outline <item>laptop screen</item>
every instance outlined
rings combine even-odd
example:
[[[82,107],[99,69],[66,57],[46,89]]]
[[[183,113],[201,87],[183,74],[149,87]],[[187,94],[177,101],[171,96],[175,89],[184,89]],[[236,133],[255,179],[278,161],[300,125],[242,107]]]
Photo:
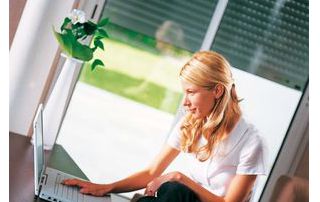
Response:
[[[40,104],[37,111],[33,124],[34,136],[34,170],[35,190],[35,194],[38,195],[38,191],[41,176],[45,161],[44,157],[43,142],[43,115],[42,117],[43,106],[44,105]]]

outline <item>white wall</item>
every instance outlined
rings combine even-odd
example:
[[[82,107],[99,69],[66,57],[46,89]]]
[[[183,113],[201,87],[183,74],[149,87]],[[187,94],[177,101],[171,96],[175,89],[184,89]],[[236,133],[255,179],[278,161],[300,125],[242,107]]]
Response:
[[[10,96],[9,100],[10,106],[9,130],[12,132],[27,135],[28,130],[32,121],[33,116],[35,112],[52,63],[58,47],[58,45],[54,38],[52,31],[53,24],[58,29],[62,21],[71,9],[74,1],[72,0],[28,0],[26,4],[11,47],[9,60],[10,62],[10,86],[9,88]]]

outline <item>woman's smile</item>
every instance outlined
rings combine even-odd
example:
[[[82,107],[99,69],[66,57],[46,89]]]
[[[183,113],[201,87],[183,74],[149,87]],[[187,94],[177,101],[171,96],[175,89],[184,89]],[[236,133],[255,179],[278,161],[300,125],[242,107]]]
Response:
[[[192,113],[195,113],[196,112],[196,108],[190,109],[190,108],[186,110]]]

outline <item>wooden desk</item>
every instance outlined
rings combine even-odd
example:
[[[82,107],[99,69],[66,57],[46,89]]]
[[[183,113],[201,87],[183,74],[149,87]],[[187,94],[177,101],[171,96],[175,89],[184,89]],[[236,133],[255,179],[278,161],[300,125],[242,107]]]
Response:
[[[40,199],[34,199],[34,176],[33,153],[33,146],[30,142],[30,138],[20,135],[10,133],[9,136],[9,202],[24,202],[41,201],[45,201]],[[47,164],[49,166],[79,177],[84,179],[88,179],[85,175],[68,154],[61,145],[56,144],[51,152],[46,151],[45,155]]]

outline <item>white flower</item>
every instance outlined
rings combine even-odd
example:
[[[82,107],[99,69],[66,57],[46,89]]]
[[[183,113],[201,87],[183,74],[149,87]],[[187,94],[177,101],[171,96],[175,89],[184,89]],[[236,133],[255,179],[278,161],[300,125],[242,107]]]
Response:
[[[69,16],[69,17],[71,20],[72,24],[75,24],[79,22],[79,23],[83,23],[86,22],[85,13],[84,11],[76,9],[73,9]]]

